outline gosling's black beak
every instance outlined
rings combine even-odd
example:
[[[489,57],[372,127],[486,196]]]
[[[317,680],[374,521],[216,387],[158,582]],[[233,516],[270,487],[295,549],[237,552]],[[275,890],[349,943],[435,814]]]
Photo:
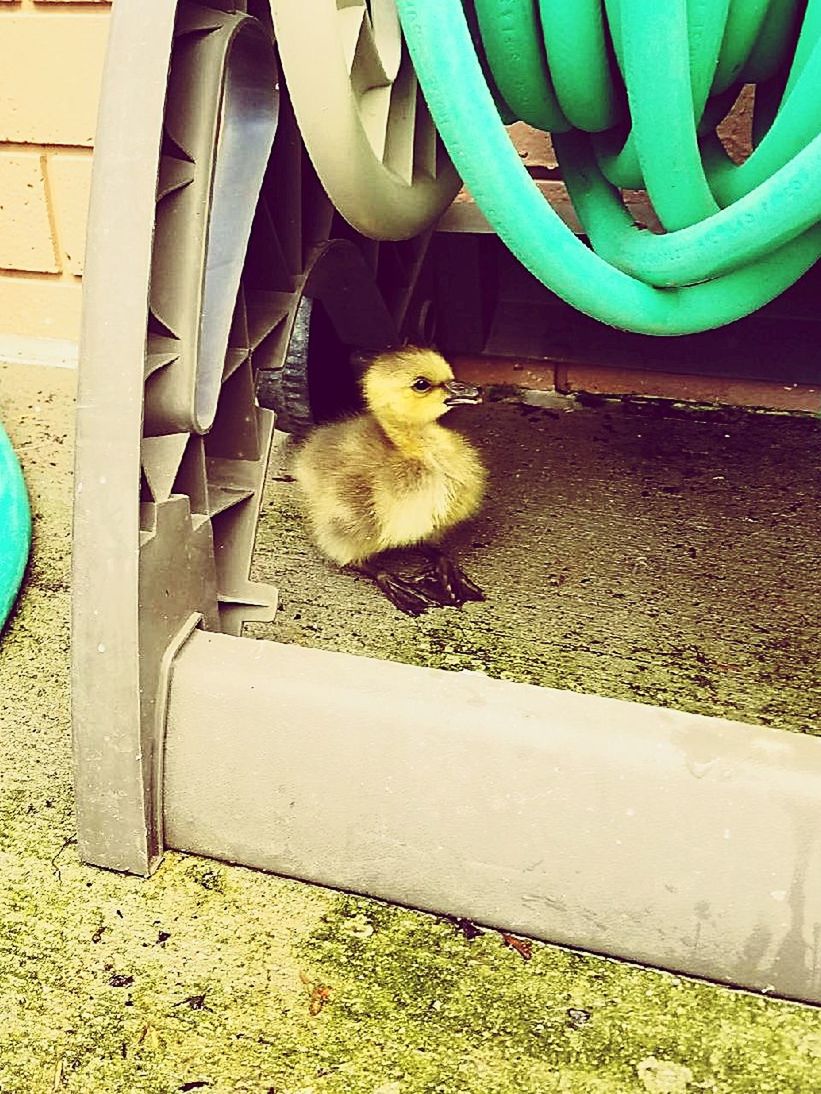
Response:
[[[461,382],[457,380],[444,382],[443,386],[448,395],[445,401],[445,405],[450,407],[465,404],[478,404],[482,402],[482,393],[481,389],[475,386]]]

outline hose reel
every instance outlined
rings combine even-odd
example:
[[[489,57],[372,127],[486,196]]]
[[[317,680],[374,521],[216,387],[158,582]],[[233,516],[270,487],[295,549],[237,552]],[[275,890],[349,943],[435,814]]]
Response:
[[[428,4],[418,0],[396,0],[402,26],[428,105],[454,164],[492,227],[530,272],[571,305],[602,321],[625,330],[662,335],[693,333],[729,323],[767,303],[801,276],[821,254],[821,96],[821,2],[789,0],[673,0],[663,5],[646,0],[582,0],[572,5],[550,0],[474,0],[484,58],[508,114],[551,130],[562,174],[592,250],[568,230],[542,198],[509,141],[471,36],[469,0]],[[746,163],[737,167],[725,153],[714,131],[745,82],[757,82],[756,146]],[[645,187],[665,234],[640,232],[623,202],[618,187]]]

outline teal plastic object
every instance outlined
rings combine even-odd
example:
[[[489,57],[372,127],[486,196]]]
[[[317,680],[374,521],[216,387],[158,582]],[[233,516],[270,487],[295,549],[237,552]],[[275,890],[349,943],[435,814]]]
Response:
[[[669,231],[658,238],[639,230],[598,166],[587,134],[618,114],[618,94],[603,76],[598,32],[589,4],[560,5],[581,27],[573,80],[566,73],[573,64],[563,30],[556,30],[559,54],[552,47],[556,5],[538,0],[549,72],[565,117],[576,123],[576,130],[554,134],[554,142],[573,203],[594,247],[593,252],[558,219],[528,175],[500,123],[474,53],[459,0],[397,0],[404,32],[426,99],[457,169],[491,225],[522,263],[560,297],[595,318],[623,329],[662,336],[692,333],[735,321],[771,300],[801,276],[821,254],[821,194],[815,180],[802,177],[805,168],[817,176],[819,95],[811,74],[814,49],[804,41],[794,64],[803,66],[775,117],[771,154],[763,138],[754,168],[723,171],[734,194],[728,204],[718,200],[702,149],[700,104],[714,64],[713,91],[723,92],[743,70],[766,23],[778,49],[786,49],[786,26],[798,35],[789,0],[735,0],[719,8],[727,19],[717,58],[715,13],[697,0],[610,0],[607,11],[619,14],[618,32],[611,35],[625,70],[631,118],[627,120],[643,177]],[[482,12],[481,26],[486,40],[493,13],[513,8],[501,1]],[[697,39],[710,52],[706,61],[692,58]],[[503,53],[484,43],[489,62],[499,64]],[[600,115],[589,100],[589,87],[600,89]],[[698,10],[712,19],[706,29],[693,26]],[[811,0],[807,17],[816,26],[815,0]],[[576,86],[582,111],[568,101]],[[713,113],[716,94],[706,102],[704,114]],[[521,60],[508,54],[508,65]]]
[[[0,630],[4,625],[18,593],[29,555],[31,540],[31,518],[28,497],[20,465],[3,426],[0,423]]]

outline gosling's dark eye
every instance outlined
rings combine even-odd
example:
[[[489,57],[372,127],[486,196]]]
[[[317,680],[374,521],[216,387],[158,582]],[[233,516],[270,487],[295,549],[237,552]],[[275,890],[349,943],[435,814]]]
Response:
[[[411,385],[414,391],[422,393],[429,391],[433,385],[425,378],[420,376],[415,379]]]

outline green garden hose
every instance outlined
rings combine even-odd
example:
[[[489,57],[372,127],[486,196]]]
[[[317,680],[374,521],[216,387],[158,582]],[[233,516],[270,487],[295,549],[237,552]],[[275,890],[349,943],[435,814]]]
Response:
[[[685,32],[688,36],[688,47],[693,116],[698,123],[702,119],[716,68],[723,39],[730,0],[690,0],[687,6]],[[611,131],[598,135],[594,142],[601,169],[610,182],[619,187],[641,188],[644,184],[632,130],[625,141],[623,134]],[[620,68],[624,71],[624,56],[620,0],[605,0],[615,53]]]
[[[817,255],[821,231],[816,210],[821,208],[821,134],[770,178],[731,205],[686,228],[660,235],[638,230],[618,194],[599,174],[585,134],[574,133],[555,137],[556,147],[561,157],[568,189],[596,253],[617,267],[649,284],[664,287],[687,286],[725,273],[757,259],[781,263],[780,249],[799,236],[803,237],[795,246],[812,263]]]
[[[0,424],[0,629],[4,625],[18,592],[22,580],[30,549],[31,533],[31,520],[27,493],[20,466],[5,430]]]
[[[743,70],[761,32],[767,13],[770,0],[731,0],[722,48],[714,80],[713,89],[717,94],[743,79]]]
[[[570,232],[541,195],[509,141],[478,64],[460,0],[396,0],[405,37],[431,112],[455,165],[487,219],[521,262],[560,297],[593,317],[623,329],[661,335],[693,333],[731,322],[762,306],[800,277],[821,256],[821,0],[768,0],[605,0],[576,0],[474,0],[485,58],[495,85],[511,113],[552,132],[562,174],[592,250]],[[734,100],[740,79],[769,80],[762,98],[757,146],[744,166],[732,164],[713,131]],[[613,183],[645,188],[666,234],[657,235],[638,229]]]
[[[718,210],[703,168],[698,146],[691,80],[686,0],[669,0],[660,6],[653,0],[626,0],[621,5],[624,70],[637,154],[648,195],[663,226],[671,231],[694,223]]]
[[[795,82],[803,70],[810,55],[821,37],[821,0],[809,0],[796,47],[793,61],[785,87],[784,96],[789,95],[793,88]]]
[[[503,97],[514,117],[524,121],[536,128],[557,131],[568,129],[570,124],[562,113],[552,84],[535,8],[532,0],[509,0],[503,5],[491,0],[474,0],[479,32],[489,67],[497,76],[499,94]],[[509,65],[505,60],[511,56],[519,58],[519,64]]]
[[[768,131],[764,134],[748,159],[741,165],[734,165],[716,136],[709,137],[704,144],[704,159],[711,183],[720,203],[726,205],[747,193],[783,166],[815,137],[821,128],[821,36],[795,80],[785,92],[779,109]]]
[[[566,117],[577,127],[592,132],[600,131],[613,125],[624,115],[623,103],[619,98],[608,53],[603,15],[600,0],[575,0],[571,5],[564,0],[539,0],[538,6],[548,61],[559,101]],[[502,1],[494,6],[501,11],[507,5]]]

